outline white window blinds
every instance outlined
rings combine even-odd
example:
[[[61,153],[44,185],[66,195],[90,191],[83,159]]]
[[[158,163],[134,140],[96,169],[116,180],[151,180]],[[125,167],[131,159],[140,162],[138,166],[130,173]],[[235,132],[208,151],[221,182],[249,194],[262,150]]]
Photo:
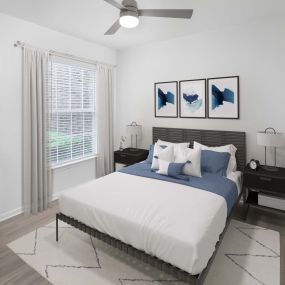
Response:
[[[49,100],[48,104],[49,112],[49,130],[50,152],[50,159],[51,165],[56,165],[96,155],[95,104],[96,66],[72,60],[65,60],[52,56],[49,68]]]

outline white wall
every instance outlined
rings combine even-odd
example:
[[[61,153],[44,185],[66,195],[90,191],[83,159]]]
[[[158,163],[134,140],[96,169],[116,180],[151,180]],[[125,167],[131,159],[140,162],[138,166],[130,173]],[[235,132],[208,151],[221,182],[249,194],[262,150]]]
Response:
[[[120,136],[125,133],[125,126],[133,120],[143,125],[143,139],[142,146],[147,147],[151,142],[151,127],[156,126],[175,127],[201,129],[226,130],[245,131],[247,135],[247,159],[254,158],[264,161],[264,148],[256,146],[256,132],[272,125],[277,130],[285,133],[285,91],[284,87],[285,73],[285,20],[281,18],[237,27],[227,28],[222,30],[196,34],[189,36],[120,51],[118,57],[117,121],[116,136],[116,145],[118,146]],[[240,75],[240,120],[180,119],[154,118],[154,82],[218,77]],[[278,164],[285,166],[285,148],[278,150]]]
[[[0,14],[0,94],[1,98],[0,109],[0,131],[1,136],[0,141],[0,220],[12,215],[20,212],[22,204],[21,187],[21,48],[13,48],[13,44],[18,40],[28,43],[37,47],[49,50],[50,49],[104,62],[112,64],[116,64],[116,52],[108,48],[71,37],[10,16]],[[60,191],[74,185],[94,178],[95,172],[94,166],[95,160],[86,161],[78,165],[68,166],[54,171],[54,180],[55,196]]]
[[[95,163],[94,159],[89,159],[78,163],[67,165],[63,167],[57,168],[53,170],[52,181],[53,184],[54,198],[58,198],[59,194],[63,191],[75,186],[75,185],[80,184],[95,178],[95,174],[96,172],[95,167]]]

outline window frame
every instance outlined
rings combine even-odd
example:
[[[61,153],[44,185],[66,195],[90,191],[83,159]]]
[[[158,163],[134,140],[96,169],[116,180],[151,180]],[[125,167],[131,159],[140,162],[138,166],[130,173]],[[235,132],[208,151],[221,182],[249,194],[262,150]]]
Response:
[[[87,64],[78,60],[72,59],[63,59],[57,56],[52,56],[49,60],[48,85],[48,94],[47,113],[49,122],[47,131],[49,150],[48,158],[51,169],[55,169],[75,164],[96,158],[98,156],[97,151],[97,123],[96,100],[96,90],[97,68],[96,64]],[[54,73],[53,64],[63,64],[71,67],[67,76],[69,81],[67,84],[69,87],[68,95],[69,99],[67,104],[69,106],[65,108],[58,108],[58,98],[54,99],[53,97],[59,94],[54,95],[53,86]],[[70,118],[69,124],[67,125],[70,129],[70,134],[64,134],[69,141],[69,149],[70,158],[66,159],[59,159],[59,148],[58,144],[59,128],[59,114],[63,114],[66,113]],[[71,78],[72,74],[72,66],[75,70],[76,65],[83,68],[80,70],[81,82],[80,86],[81,108],[72,108],[73,103],[71,90],[72,86]],[[93,96],[90,96],[92,106],[88,108],[84,108],[84,83],[83,79],[84,67],[88,71],[88,66],[92,72],[92,80],[94,84],[92,88]],[[53,157],[51,150],[52,139],[51,138],[52,126],[51,128],[52,116],[54,113],[57,117],[56,122],[57,126],[56,135],[57,146],[56,155],[56,161],[52,161]],[[73,140],[76,136],[81,137],[83,142],[79,145],[82,146],[82,157],[73,157],[73,151],[72,144]],[[77,113],[82,115],[82,129],[77,132],[79,133],[73,132],[73,115]],[[92,153],[83,155],[87,148],[84,140],[86,135],[91,137]],[[85,114],[92,113],[90,122],[93,130],[85,132]],[[52,107],[55,102],[56,106],[56,110]],[[87,85],[86,89],[91,87]],[[75,83],[75,88],[78,87]],[[75,126],[77,129],[78,125]]]

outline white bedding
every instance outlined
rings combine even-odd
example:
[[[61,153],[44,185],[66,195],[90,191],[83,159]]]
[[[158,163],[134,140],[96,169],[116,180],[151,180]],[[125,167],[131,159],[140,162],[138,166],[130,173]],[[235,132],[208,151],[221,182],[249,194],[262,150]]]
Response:
[[[74,188],[61,195],[60,200],[60,209],[63,214],[70,216],[96,229],[159,258],[192,274],[199,274],[206,266],[215,249],[215,245],[225,225],[227,216],[227,206],[224,198],[218,195],[192,187],[123,173],[116,172],[109,175]],[[230,178],[238,183],[240,175],[236,174]]]

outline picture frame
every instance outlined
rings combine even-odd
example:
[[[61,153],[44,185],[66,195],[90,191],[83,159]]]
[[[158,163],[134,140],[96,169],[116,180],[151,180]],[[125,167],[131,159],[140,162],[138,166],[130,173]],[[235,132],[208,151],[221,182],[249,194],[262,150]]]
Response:
[[[154,83],[154,91],[155,117],[160,118],[177,118],[178,116],[178,81],[169,81],[167,82],[160,82]]]
[[[179,81],[179,114],[180,118],[206,118],[207,94],[207,90],[206,79],[194,79],[192,80],[185,80]]]
[[[207,102],[207,113],[209,119],[240,119],[240,113],[239,106],[240,102],[239,91],[239,76],[230,76],[226,77],[208,78],[207,81],[207,91],[208,97]]]

